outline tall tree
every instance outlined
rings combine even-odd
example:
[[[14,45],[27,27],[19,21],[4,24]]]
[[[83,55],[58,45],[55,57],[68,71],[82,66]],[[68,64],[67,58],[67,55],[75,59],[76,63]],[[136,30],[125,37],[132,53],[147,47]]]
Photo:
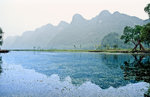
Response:
[[[150,23],[149,23],[145,25],[144,25],[142,30],[141,33],[142,31],[141,37],[145,44],[147,44],[149,47],[150,43]]]
[[[2,37],[4,32],[3,32],[1,28],[0,29],[0,47],[3,43],[3,37]]]
[[[142,32],[141,35],[141,37],[145,44],[146,43],[149,47],[150,43],[150,23],[147,23],[149,24],[144,25],[141,32]],[[148,13],[150,19],[150,3],[148,4],[147,5],[144,9],[145,12]]]
[[[147,5],[144,9],[145,12],[148,13],[150,19],[150,3],[148,4]]]
[[[129,26],[127,26],[124,28],[123,35],[122,34],[121,39],[125,40],[124,41],[124,43],[129,43],[130,42],[134,44],[135,46],[132,51],[136,51],[138,46],[140,47],[140,50],[145,50],[143,46],[142,47],[142,42],[143,42],[141,38],[141,31],[143,27],[139,25],[136,25],[134,28]]]

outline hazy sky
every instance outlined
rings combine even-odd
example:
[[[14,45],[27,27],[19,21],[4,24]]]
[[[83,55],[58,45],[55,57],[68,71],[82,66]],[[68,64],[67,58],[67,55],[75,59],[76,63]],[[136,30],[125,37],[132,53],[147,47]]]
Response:
[[[97,15],[103,10],[109,10],[112,14],[114,11],[118,11],[132,16],[136,16],[142,19],[146,19],[148,18],[147,14],[143,10],[145,6],[149,3],[150,3],[150,0],[0,0],[0,27],[4,30],[5,34],[5,38],[7,36],[21,35],[24,31],[32,30],[46,24],[50,23],[54,25],[57,25],[61,20],[65,21],[69,23],[72,19],[72,16],[77,13],[81,14],[84,18],[89,19],[96,16]]]

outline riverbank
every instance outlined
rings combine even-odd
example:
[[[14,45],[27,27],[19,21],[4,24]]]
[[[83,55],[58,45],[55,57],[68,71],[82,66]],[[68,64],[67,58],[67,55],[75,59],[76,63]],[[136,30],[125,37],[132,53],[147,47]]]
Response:
[[[117,49],[103,50],[79,50],[65,49],[49,49],[45,50],[41,49],[43,50],[28,49],[14,49],[9,51],[37,51],[50,52],[102,52],[115,53],[150,53],[150,50],[140,51],[133,51],[130,49]]]
[[[92,50],[88,52],[103,52],[116,53],[150,53],[150,50],[141,51],[137,51],[127,50]]]
[[[8,50],[0,50],[0,53],[8,53],[10,51]]]

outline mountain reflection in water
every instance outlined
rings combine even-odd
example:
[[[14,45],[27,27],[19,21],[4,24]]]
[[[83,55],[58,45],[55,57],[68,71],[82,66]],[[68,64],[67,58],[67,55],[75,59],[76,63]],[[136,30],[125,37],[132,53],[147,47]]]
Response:
[[[0,76],[3,79],[0,79],[3,83],[0,84],[0,89],[4,88],[4,84],[8,83],[14,87],[18,86],[17,90],[18,88],[22,92],[25,88],[35,87],[28,90],[32,91],[31,92],[35,91],[36,93],[40,91],[44,93],[50,90],[52,86],[59,89],[62,87],[60,86],[68,87],[63,83],[67,83],[71,88],[76,88],[80,89],[78,90],[73,89],[73,91],[77,93],[80,91],[87,93],[86,91],[91,91],[91,93],[97,94],[93,97],[97,97],[102,94],[106,96],[107,92],[112,92],[107,95],[112,95],[111,93],[115,92],[114,97],[121,95],[121,93],[125,93],[124,95],[128,94],[132,97],[141,97],[147,90],[149,75],[149,62],[150,58],[148,54],[139,62],[141,55],[119,54],[114,54],[92,53],[72,53],[60,52],[62,53],[55,52],[51,53],[43,52],[11,52],[5,55],[2,55],[3,59],[3,63],[2,65],[3,71]],[[41,89],[43,88],[48,90],[42,91]],[[131,90],[135,93],[130,94]],[[14,82],[8,82],[12,80]],[[5,93],[8,90],[4,90]],[[54,83],[59,81],[59,83]],[[79,88],[83,86],[84,88]],[[127,95],[123,97],[128,97]],[[54,91],[52,92],[58,92]],[[88,94],[83,94],[86,95]],[[82,96],[85,97],[87,96]],[[91,97],[93,96],[88,96]]]

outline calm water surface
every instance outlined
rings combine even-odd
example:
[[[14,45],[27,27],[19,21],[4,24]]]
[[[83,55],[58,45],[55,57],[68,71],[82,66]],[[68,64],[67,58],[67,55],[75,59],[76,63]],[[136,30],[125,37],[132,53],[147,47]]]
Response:
[[[150,81],[150,55],[141,55],[121,54],[87,53],[82,53],[60,52],[11,52],[7,54],[1,54],[0,57],[0,97],[142,97],[149,94],[148,90]]]

